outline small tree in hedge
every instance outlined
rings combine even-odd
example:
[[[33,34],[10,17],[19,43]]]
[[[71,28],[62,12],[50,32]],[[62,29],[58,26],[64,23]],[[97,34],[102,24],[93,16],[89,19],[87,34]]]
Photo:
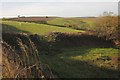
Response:
[[[111,11],[110,13],[106,13],[107,15],[102,16],[98,18],[98,21],[97,19],[95,26],[96,24],[95,32],[96,30],[97,35],[101,37],[105,37],[107,39],[113,40],[117,40],[119,36],[118,32],[119,32],[118,26],[119,28],[118,23],[118,16],[116,16],[112,14],[111,15]]]

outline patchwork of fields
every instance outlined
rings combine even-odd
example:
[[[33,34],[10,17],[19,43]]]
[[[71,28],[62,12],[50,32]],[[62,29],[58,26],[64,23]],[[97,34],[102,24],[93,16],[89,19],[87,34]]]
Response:
[[[101,40],[96,43],[101,43],[100,45],[99,45],[94,42],[92,42],[91,41],[93,40],[94,41],[94,38],[91,38],[87,40],[92,45],[89,44],[77,46],[61,46],[63,47],[54,45],[55,44],[54,40],[52,45],[51,44],[49,45],[50,49],[48,50],[48,53],[50,54],[43,54],[47,52],[47,50],[45,51],[41,51],[39,52],[41,61],[45,64],[48,64],[51,69],[54,72],[52,73],[58,76],[56,77],[65,78],[117,78],[118,76],[118,60],[117,62],[118,57],[119,49],[116,48],[116,46],[105,46],[110,44],[108,43],[105,44],[101,42],[103,41]],[[25,32],[23,33],[37,34],[40,36],[45,36],[52,32],[68,33],[71,35],[71,34],[75,33],[75,34],[79,33],[83,33],[86,32],[84,26],[88,25],[89,25],[89,29],[90,27],[92,29],[94,25],[95,18],[90,19],[78,18],[55,18],[47,21],[47,23],[43,24],[44,23],[28,22],[24,22],[14,21],[8,20],[2,21],[3,27],[2,25],[3,31],[4,32],[11,32],[20,33]],[[73,39],[70,38],[71,41],[66,41],[72,44],[75,44],[72,42],[76,37],[74,38],[73,36]],[[50,50],[54,50],[56,49],[55,47],[59,48],[55,51],[49,51]],[[76,24],[78,28],[79,26],[81,30],[75,28],[76,26]],[[39,46],[43,46],[42,43],[41,45],[37,45]],[[48,49],[48,45],[45,47]],[[85,44],[80,42],[78,43]],[[89,30],[88,27],[86,28]],[[66,42],[61,43],[62,44]],[[52,47],[52,49],[51,49],[51,45]],[[66,37],[68,37],[67,35]],[[79,41],[78,39],[77,41]],[[84,42],[84,40],[82,41]],[[68,27],[65,27],[66,26]],[[84,28],[81,28],[82,27]],[[84,36],[83,37],[84,39]],[[61,51],[58,51],[59,50]]]

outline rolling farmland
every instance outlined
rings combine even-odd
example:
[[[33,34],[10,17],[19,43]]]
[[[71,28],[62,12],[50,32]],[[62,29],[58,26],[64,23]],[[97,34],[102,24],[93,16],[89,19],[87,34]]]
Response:
[[[17,28],[15,30],[13,30],[16,31],[16,30],[17,29],[22,31],[25,31],[31,33],[42,35],[48,34],[50,32],[61,32],[72,33],[85,32],[81,30],[76,30],[68,28],[53,26],[48,25],[44,24],[40,24],[34,23],[23,22],[9,21],[3,21],[3,24],[9,25],[5,27],[4,25],[3,28],[3,32],[5,29],[5,31],[9,30],[8,31],[14,31],[8,26],[12,26],[13,28]]]
[[[24,49],[27,51],[27,54],[32,54],[32,52],[28,49],[30,47],[29,43],[31,44],[31,42],[26,41],[30,39],[34,44],[36,46],[34,50],[38,49],[38,53],[40,57],[40,62],[41,62],[48,65],[50,69],[48,73],[50,73],[50,71],[59,78],[118,78],[118,70],[117,72],[118,66],[117,68],[118,62],[118,56],[119,50],[116,46],[111,40],[107,40],[102,37],[98,37],[98,36],[91,32],[88,32],[88,30],[92,30],[94,29],[94,25],[97,18],[60,18],[56,18],[48,19],[44,18],[40,19],[40,18],[35,19],[35,18],[30,20],[26,18],[5,20],[2,21],[3,27],[2,25],[3,31],[7,35],[3,37],[4,41],[8,43],[11,47],[15,47],[15,50],[20,50],[19,49],[19,45],[16,44],[19,43],[19,39],[21,39],[23,48],[22,49],[26,48]],[[45,37],[45,39],[42,38],[41,35]],[[20,33],[26,33],[26,35],[22,34]],[[24,47],[23,43],[24,44],[26,45]],[[14,37],[13,38],[13,39],[10,38]],[[28,57],[31,58],[31,56]],[[10,42],[12,41],[13,43]],[[47,75],[46,73],[45,76]]]

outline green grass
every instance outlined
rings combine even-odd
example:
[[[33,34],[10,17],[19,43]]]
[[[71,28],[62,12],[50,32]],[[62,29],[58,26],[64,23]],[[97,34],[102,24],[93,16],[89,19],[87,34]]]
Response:
[[[46,22],[49,24],[52,24],[57,25],[64,26],[64,25],[66,22],[64,18],[56,18],[54,19]]]
[[[101,78],[108,77],[117,77],[117,68],[116,70],[117,63],[116,63],[113,61],[112,60],[108,61],[96,60],[96,59],[101,57],[103,56],[107,56],[111,57],[119,55],[118,54],[118,49],[110,48],[91,48],[82,47],[78,48],[67,48],[63,49],[63,52],[61,53],[57,53],[54,55],[46,55],[42,54],[41,57],[41,59],[42,61],[50,66],[56,75],[57,74],[59,77],[64,78],[93,78],[97,77]]]
[[[53,19],[47,22],[47,23],[51,25],[55,25],[59,26],[72,28],[74,29],[78,29],[81,30],[79,29],[83,30],[81,29],[88,30],[93,30],[94,29],[95,19],[96,18],[56,18],[54,19]]]
[[[118,49],[112,48],[106,48],[94,47],[93,48],[87,47],[87,45],[84,45],[86,46],[76,48],[75,47],[69,48],[63,48],[62,51],[55,54],[50,53],[50,55],[41,54],[41,56],[40,57],[42,62],[49,65],[55,75],[56,74],[58,77],[63,78],[93,78],[97,77],[101,78],[108,77],[117,77],[117,65],[116,61],[112,60],[105,60],[107,61],[101,60],[97,60],[98,58],[102,58],[105,56],[107,56],[111,58],[119,56],[118,55]],[[45,24],[30,23],[26,22],[7,21],[6,21],[3,21],[3,24],[9,25],[7,26],[3,26],[3,30],[8,31],[18,32],[20,31],[34,33],[41,35],[44,35],[49,33],[50,32],[54,31],[61,32],[74,33],[81,32],[85,32],[81,30],[77,30],[63,27],[53,26]],[[71,19],[57,18],[47,22],[50,24],[64,25],[64,24],[68,23],[72,23],[81,24],[78,22],[81,22],[80,19]],[[92,25],[93,24],[91,21],[87,20],[85,20],[87,23]]]
[[[43,35],[48,34],[48,33],[53,31],[60,32],[72,33],[83,32],[85,31],[80,30],[76,30],[68,28],[61,27],[55,26],[53,26],[42,24],[31,23],[23,22],[9,21],[2,21],[3,24],[6,24],[15,28],[17,28],[15,29],[14,30],[8,27],[6,28],[5,29],[3,25],[3,30],[13,31],[18,32],[17,29],[19,30],[28,32],[33,33],[40,34],[38,35]],[[10,29],[7,29],[8,28]]]
[[[84,19],[86,20],[79,18],[57,18],[53,19],[47,22],[50,24],[63,25],[68,23],[81,25],[81,22],[85,22],[89,24],[93,24],[93,21],[88,20]]]
[[[86,20],[88,19],[76,18],[56,18],[54,19],[53,19],[49,21],[48,20],[48,24],[58,25],[63,26],[67,24],[75,24],[79,26],[84,25],[82,24],[86,24],[93,25],[94,23],[94,21]],[[81,23],[84,22],[86,23]]]
[[[77,19],[71,18],[57,18],[53,19],[47,22],[49,24],[55,25],[64,26],[73,24],[78,26],[81,25],[82,25],[82,24],[81,20],[80,20],[76,18]]]

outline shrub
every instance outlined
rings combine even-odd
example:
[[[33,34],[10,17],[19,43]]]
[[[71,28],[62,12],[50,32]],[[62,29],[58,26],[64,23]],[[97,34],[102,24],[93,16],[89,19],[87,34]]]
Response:
[[[83,46],[87,45],[88,46],[92,46],[99,45],[100,46],[101,45],[102,47],[102,43],[104,47],[107,46],[111,46],[114,44],[110,41],[106,41],[105,39],[101,38],[98,37],[93,34],[89,33],[90,32],[84,33],[71,34],[67,33],[55,32],[51,32],[47,37],[49,42],[53,42],[51,43],[55,45],[55,46],[66,47],[71,47],[75,46],[75,47],[79,46]]]
[[[119,29],[118,24],[118,17],[117,16],[113,16],[109,15],[107,16],[103,16],[99,17],[95,24],[95,28],[96,34],[100,37],[105,37],[107,39],[113,40],[117,40],[119,36],[118,37],[119,33],[118,35],[119,30],[118,27]]]

